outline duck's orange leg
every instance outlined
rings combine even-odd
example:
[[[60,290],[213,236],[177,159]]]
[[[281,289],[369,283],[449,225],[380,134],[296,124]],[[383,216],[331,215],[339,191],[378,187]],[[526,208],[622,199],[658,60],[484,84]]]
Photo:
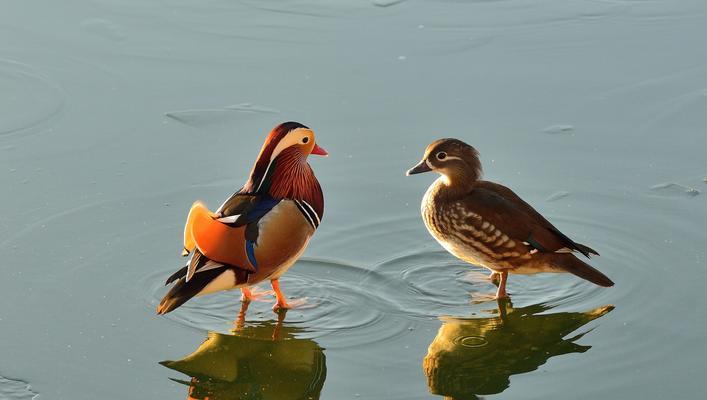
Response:
[[[507,298],[508,296],[506,292],[506,285],[508,277],[508,271],[504,271],[500,273],[500,281],[496,295],[497,300],[498,299]]]
[[[261,298],[274,294],[274,292],[270,290],[261,290],[256,287],[250,288],[246,287],[242,287],[241,290],[242,295],[240,300],[245,303],[246,302],[250,302],[253,300],[257,301],[261,301]]]
[[[273,306],[273,311],[278,312],[281,310],[301,307],[308,303],[306,298],[295,299],[288,302],[285,296],[281,291],[278,278],[273,280],[271,280],[271,284],[278,302]]]
[[[241,302],[245,303],[249,303],[252,299],[253,295],[250,289],[246,287],[242,287],[241,290]]]
[[[290,308],[288,304],[285,297],[280,288],[279,279],[275,279],[271,281],[271,285],[275,294],[277,299],[277,303],[273,307],[273,311],[277,311],[280,309],[285,309]]]

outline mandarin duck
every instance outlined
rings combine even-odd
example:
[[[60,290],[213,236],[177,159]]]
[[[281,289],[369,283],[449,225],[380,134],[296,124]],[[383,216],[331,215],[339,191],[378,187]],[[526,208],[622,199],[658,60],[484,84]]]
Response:
[[[552,357],[566,354],[587,352],[591,346],[575,343],[588,332],[579,333],[567,338],[569,334],[612,311],[615,307],[608,305],[585,312],[571,312],[547,313],[552,307],[542,304],[513,309],[507,300],[501,300],[497,316],[481,318],[442,318],[442,324],[423,361],[423,369],[427,378],[428,388],[431,393],[457,399],[472,399],[479,395],[489,395],[503,392],[510,384],[510,376],[536,370]]]
[[[200,202],[194,203],[188,215],[184,231],[183,255],[191,257],[186,265],[168,278],[165,285],[174,284],[157,307],[157,314],[167,314],[193,297],[241,287],[244,301],[249,301],[253,294],[247,287],[269,279],[278,302],[272,309],[285,309],[289,306],[277,280],[294,264],[304,251],[322,219],[324,206],[322,189],[306,159],[310,154],[326,156],[327,152],[316,143],[313,131],[300,123],[286,122],[275,127],[268,135],[244,186],[225,201],[215,213],[210,211]]]
[[[478,153],[475,148],[457,139],[446,138],[435,141],[428,146],[420,163],[407,171],[407,175],[434,171],[441,175],[428,189],[423,198],[421,206],[422,217],[429,232],[446,250],[461,260],[491,270],[491,280],[500,279],[495,298],[505,298],[508,274],[531,274],[543,272],[568,272],[600,286],[608,287],[614,284],[608,277],[576,257],[573,253],[578,252],[587,257],[599,254],[590,247],[577,243],[561,232],[538,212],[510,189],[497,183],[481,180],[482,169]]]

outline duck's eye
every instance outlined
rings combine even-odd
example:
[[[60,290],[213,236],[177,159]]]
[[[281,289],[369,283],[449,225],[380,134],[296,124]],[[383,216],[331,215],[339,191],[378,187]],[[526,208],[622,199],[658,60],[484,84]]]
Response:
[[[443,160],[447,158],[447,153],[445,152],[440,152],[436,154],[437,159],[439,160]]]
[[[305,136],[302,140],[303,145],[304,144],[308,143],[309,139],[309,138]]]

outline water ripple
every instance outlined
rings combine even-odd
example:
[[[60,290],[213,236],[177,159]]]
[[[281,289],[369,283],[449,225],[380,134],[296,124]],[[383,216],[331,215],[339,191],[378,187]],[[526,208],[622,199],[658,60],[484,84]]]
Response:
[[[412,324],[405,321],[397,305],[383,293],[365,284],[372,281],[384,286],[386,278],[371,270],[341,261],[310,258],[302,258],[281,280],[283,290],[290,298],[305,299],[305,304],[287,312],[287,324],[303,327],[309,331],[305,336],[322,342],[328,348],[350,347],[392,339],[407,330]],[[224,332],[231,329],[240,306],[238,291],[229,291],[191,300],[167,317],[183,325],[198,329],[205,329]],[[157,305],[164,292],[161,283],[170,271],[161,271],[145,278],[144,283],[149,286],[146,291],[151,294],[147,301],[150,307]],[[274,315],[270,308],[275,301],[271,297],[263,301],[255,301],[250,304],[246,319],[250,321],[261,321],[273,319]]]
[[[0,137],[18,134],[29,134],[32,128],[44,123],[59,114],[65,106],[65,96],[59,86],[30,66],[13,60],[0,59],[0,93],[4,93],[0,98],[0,109],[4,110],[3,117],[0,121]]]
[[[33,391],[28,383],[20,380],[11,379],[0,376],[0,399],[7,400],[32,400],[40,397],[37,393]]]

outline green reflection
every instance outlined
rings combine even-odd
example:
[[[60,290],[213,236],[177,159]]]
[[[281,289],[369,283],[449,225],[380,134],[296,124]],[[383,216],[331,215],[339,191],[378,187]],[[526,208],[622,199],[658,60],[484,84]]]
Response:
[[[499,315],[494,317],[469,319],[443,318],[443,323],[428,349],[428,353],[423,362],[423,368],[427,378],[429,391],[433,394],[442,395],[450,399],[475,399],[477,395],[487,395],[500,393],[510,386],[510,376],[535,370],[553,356],[572,353],[582,353],[591,348],[576,343],[586,332],[564,339],[568,334],[613,310],[613,306],[605,306],[586,312],[565,312],[535,315],[553,308],[543,304],[514,309],[507,301],[499,303]]]
[[[162,361],[162,365],[192,377],[190,381],[176,381],[189,386],[187,399],[219,400],[224,399],[274,399],[281,400],[318,399],[326,377],[326,362],[323,350],[317,343],[310,339],[296,338],[303,330],[290,326],[283,326],[284,312],[278,322],[264,322],[245,327],[241,322],[232,335],[209,332],[207,338],[193,353],[178,361]]]

